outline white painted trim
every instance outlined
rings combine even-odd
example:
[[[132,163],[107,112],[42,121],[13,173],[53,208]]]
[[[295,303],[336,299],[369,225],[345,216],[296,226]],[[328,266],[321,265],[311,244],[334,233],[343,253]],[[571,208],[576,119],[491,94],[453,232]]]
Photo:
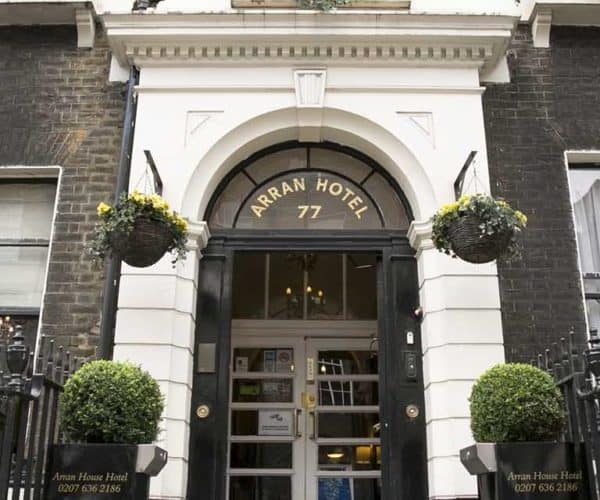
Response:
[[[543,48],[548,48],[550,45],[550,34],[552,22],[552,10],[547,9],[543,10],[538,10],[535,15],[532,25],[532,34],[534,47]]]
[[[44,282],[42,290],[34,349],[34,359],[37,359],[40,343],[43,320],[45,298],[48,282],[48,274],[50,261],[53,248],[56,218],[58,211],[58,206],[62,181],[63,168],[59,166],[37,166],[33,167],[21,166],[0,166],[0,179],[14,179],[17,183],[20,179],[51,178],[56,178],[56,186],[48,248],[44,274]]]
[[[77,44],[78,48],[93,48],[95,39],[95,24],[93,8],[87,8],[83,9],[75,9],[75,19],[77,31],[77,37],[78,39]]]
[[[252,11],[236,12],[146,15],[118,14],[105,14],[102,18],[113,52],[123,66],[134,64],[139,67],[182,66],[261,64],[291,64],[315,65],[374,64],[381,66],[397,67],[399,63],[415,66],[477,67],[487,71],[496,66],[498,60],[503,56],[520,17],[504,15],[432,15],[366,11],[362,13],[337,11],[328,16],[312,11]]]
[[[183,93],[203,93],[257,92],[279,93],[294,92],[294,87],[290,85],[252,85],[228,83],[221,86],[185,85],[138,85],[135,89],[138,94]],[[339,85],[331,84],[326,86],[327,92],[338,93],[407,93],[430,94],[469,94],[482,95],[485,91],[485,87],[477,86],[421,86],[399,85],[379,85],[367,86]]]
[[[600,150],[581,150],[579,151],[569,150],[564,151],[564,157],[567,179],[567,183],[569,192],[570,208],[574,235],[576,243],[578,268],[579,268],[580,288],[581,296],[583,303],[584,316],[586,328],[586,339],[589,335],[590,327],[587,311],[587,305],[585,299],[585,288],[581,262],[581,257],[579,243],[577,236],[575,215],[573,207],[573,202],[571,195],[570,165],[575,164],[600,162]]]

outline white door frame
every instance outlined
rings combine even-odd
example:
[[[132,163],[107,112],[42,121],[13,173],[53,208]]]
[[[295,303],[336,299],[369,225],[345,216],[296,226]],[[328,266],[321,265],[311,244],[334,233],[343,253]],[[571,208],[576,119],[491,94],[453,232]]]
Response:
[[[234,322],[232,330],[230,378],[229,442],[292,442],[292,469],[231,469],[230,464],[230,450],[228,450],[228,464],[227,499],[229,495],[230,476],[291,476],[292,500],[318,500],[318,477],[380,478],[380,471],[326,472],[318,471],[318,444],[342,444],[379,445],[379,439],[320,439],[312,434],[319,410],[317,388],[320,375],[316,372],[310,381],[308,374],[308,360],[312,358],[313,372],[318,364],[318,350],[329,348],[339,350],[354,349],[361,350],[376,349],[376,321],[357,322],[331,321],[316,322],[310,321],[255,321],[249,322]],[[270,376],[289,378],[277,373],[241,372],[244,374],[234,372],[235,360],[234,349],[241,347],[269,347],[294,350],[293,385],[293,403],[232,403],[234,378],[265,378]],[[294,437],[261,436],[231,436],[231,421],[232,411],[242,409],[288,409],[293,412],[294,426]],[[303,406],[303,393],[313,393],[317,398],[317,405],[313,410]],[[379,407],[358,407],[351,408],[353,412],[377,412]],[[328,412],[348,411],[349,407],[327,407]],[[348,375],[343,380],[361,380],[366,377],[359,375]],[[297,492],[306,492],[303,497],[297,498]],[[270,327],[265,331],[266,323]]]

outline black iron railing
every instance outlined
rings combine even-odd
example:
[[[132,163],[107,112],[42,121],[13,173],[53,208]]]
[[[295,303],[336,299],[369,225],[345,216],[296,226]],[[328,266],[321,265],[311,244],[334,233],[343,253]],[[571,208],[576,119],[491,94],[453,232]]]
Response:
[[[590,500],[600,500],[600,484],[598,474],[598,465],[600,465],[600,339],[597,331],[591,331],[588,349],[582,349],[577,345],[574,332],[569,333],[568,338],[563,338],[560,343],[553,344],[551,349],[547,349],[544,354],[540,354],[535,362],[538,367],[545,370],[553,376],[565,399],[565,410],[567,417],[567,424],[563,438],[567,442],[574,442],[576,459],[583,461],[582,468],[586,470],[589,486]]]
[[[16,326],[14,336],[1,347],[0,358],[5,366],[5,371],[0,371],[0,499],[27,500],[42,500],[44,481],[50,446],[58,441],[58,399],[64,383],[80,365],[79,360],[72,360],[68,352],[64,352],[62,348],[55,349],[54,342],[42,338],[37,358],[25,344],[21,327]]]

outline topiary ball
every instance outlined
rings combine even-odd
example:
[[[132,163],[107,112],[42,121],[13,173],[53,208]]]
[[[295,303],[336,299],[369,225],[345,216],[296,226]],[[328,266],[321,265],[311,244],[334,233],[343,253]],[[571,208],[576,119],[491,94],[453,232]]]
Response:
[[[68,380],[60,397],[61,429],[72,442],[136,444],[151,443],[158,435],[160,418],[164,407],[163,399],[158,383],[146,372],[139,367],[129,363],[108,361],[93,361],[83,366]]]
[[[483,373],[473,387],[470,398],[471,428],[476,442],[515,442],[556,440],[560,435],[565,424],[564,403],[563,397],[550,375],[534,366],[523,364],[500,364]]]

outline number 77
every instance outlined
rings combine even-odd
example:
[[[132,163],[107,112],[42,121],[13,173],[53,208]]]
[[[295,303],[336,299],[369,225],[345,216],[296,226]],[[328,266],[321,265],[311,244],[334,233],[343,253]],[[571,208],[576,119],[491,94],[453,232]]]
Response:
[[[298,218],[300,219],[305,218],[306,215],[309,209],[313,211],[311,218],[312,219],[316,219],[322,208],[322,206],[320,205],[299,205],[298,208],[300,213],[299,214]]]

